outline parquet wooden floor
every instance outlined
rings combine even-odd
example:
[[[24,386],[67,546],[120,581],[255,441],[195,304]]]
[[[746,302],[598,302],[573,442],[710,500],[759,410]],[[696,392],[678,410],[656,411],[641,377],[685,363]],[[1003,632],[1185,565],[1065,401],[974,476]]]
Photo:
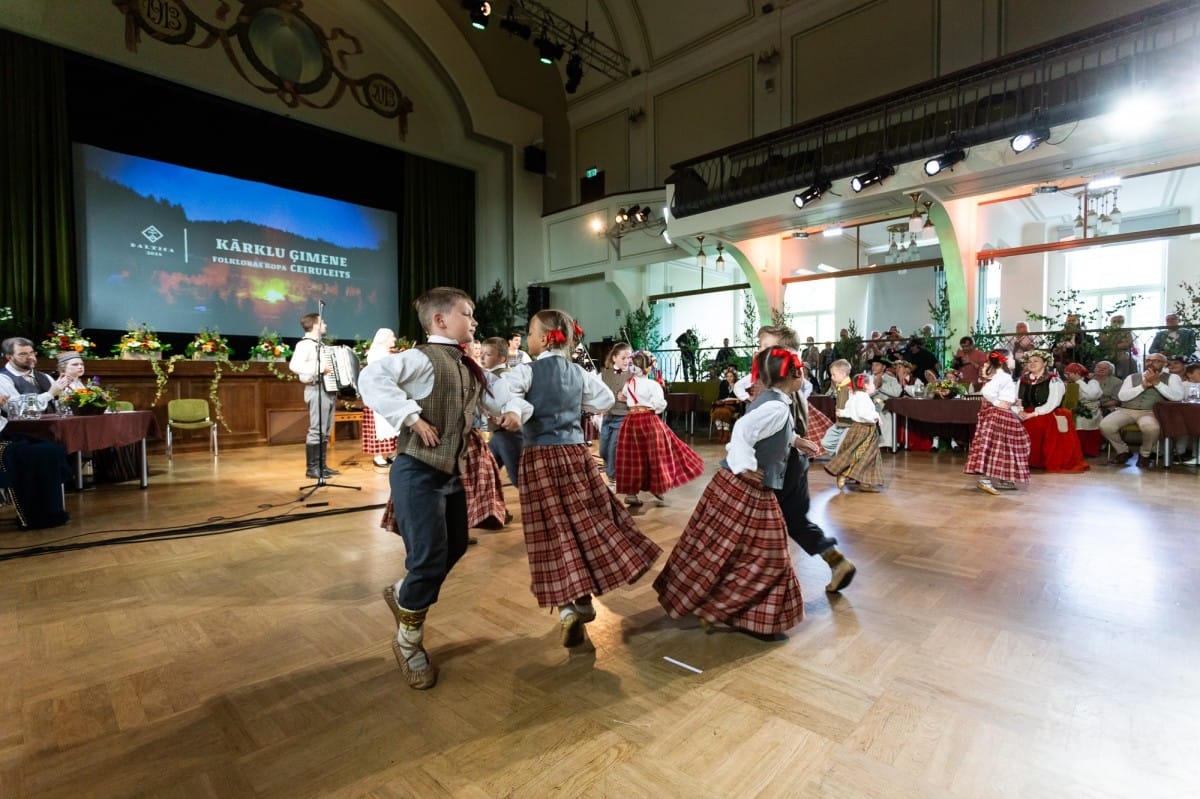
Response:
[[[507,488],[516,521],[503,531],[483,533],[454,572],[429,618],[426,641],[442,675],[436,689],[421,693],[406,687],[388,646],[394,627],[378,589],[402,574],[402,542],[377,528],[388,479],[345,440],[337,448],[343,482],[363,489],[320,488],[308,508],[295,504],[304,455],[298,446],[177,455],[172,467],[156,456],[149,491],[129,483],[68,495],[71,525],[34,534],[15,530],[11,508],[0,510],[0,555],[35,545],[75,545],[147,530],[210,524],[209,534],[63,551],[0,561],[0,797],[466,797],[827,797],[841,799],[1192,797],[1200,795],[1196,766],[1200,709],[1200,553],[1196,469],[1146,472],[1097,464],[1085,475],[1035,475],[1030,489],[994,498],[975,490],[958,454],[885,454],[887,489],[880,495],[839,493],[823,471],[813,472],[814,518],[837,535],[860,574],[843,596],[828,597],[826,564],[792,548],[808,617],[783,640],[768,643],[734,632],[703,633],[694,621],[672,622],[658,607],[649,576],[600,600],[589,643],[576,652],[559,646],[556,618],[537,608],[530,594],[516,494]],[[642,528],[667,549],[673,544],[708,477],[639,512]],[[281,516],[286,523],[219,531],[220,525]],[[713,471],[721,450],[699,437],[697,445]]]

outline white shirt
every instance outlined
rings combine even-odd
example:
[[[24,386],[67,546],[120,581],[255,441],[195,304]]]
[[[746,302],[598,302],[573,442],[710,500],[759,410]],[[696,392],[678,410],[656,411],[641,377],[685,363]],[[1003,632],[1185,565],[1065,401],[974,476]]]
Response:
[[[1165,400],[1178,401],[1183,399],[1184,395],[1183,385],[1179,376],[1163,370],[1159,383],[1156,387],[1159,393]],[[1125,378],[1118,393],[1118,399],[1122,402],[1127,402],[1142,394],[1145,389],[1143,385],[1134,386],[1132,382],[1133,374]]]
[[[318,336],[310,332],[300,339],[295,347],[293,356],[289,362],[289,370],[297,375],[300,382],[304,384],[311,384],[315,382],[318,375],[321,371],[321,365],[318,353],[320,349]]]
[[[662,387],[655,381],[643,376],[634,376],[627,381],[623,390],[626,396],[626,404],[630,407],[648,407],[656,414],[660,414],[666,409],[667,405]]]
[[[10,368],[11,364],[6,364],[4,368],[0,370],[0,396],[8,396],[9,402],[4,408],[14,407],[15,398],[21,396],[14,381],[26,379],[24,377]],[[55,397],[52,391],[36,393],[38,408],[44,412]],[[30,378],[35,375],[37,371],[29,372]],[[52,385],[55,379],[51,377]]]
[[[1057,377],[1051,377],[1048,382],[1049,386],[1049,392],[1047,401],[1043,404],[1034,408],[1033,415],[1045,415],[1053,413],[1056,409],[1060,407],[1065,394],[1065,387],[1061,379]]]
[[[506,399],[501,412],[516,412],[523,426],[531,417],[535,407],[524,398],[532,385],[532,364],[520,364],[509,369],[499,381],[504,384]],[[615,400],[614,395],[598,374],[587,371],[577,364],[570,364],[583,375],[582,410],[589,413],[600,413],[610,408]],[[559,357],[570,361],[566,353],[559,350],[546,350],[539,355],[537,360],[552,357]]]
[[[734,474],[756,470],[758,466],[754,446],[758,441],[768,438],[784,428],[791,416],[791,399],[784,393],[773,388],[768,390],[783,398],[783,402],[766,401],[760,404],[738,419],[732,430],[730,441],[726,446],[726,453],[725,463]]]
[[[1002,402],[1007,402],[1013,405],[1014,414],[1017,410],[1015,406],[1018,398],[1019,388],[1011,374],[998,369],[994,375],[981,389],[981,396],[992,405],[998,405]]]
[[[1090,378],[1086,379],[1082,378],[1076,382],[1079,387],[1079,397],[1080,401],[1086,401],[1090,402],[1099,400],[1102,394],[1102,389],[1098,381]]]
[[[879,421],[879,415],[870,395],[863,391],[852,390],[843,409],[839,415],[849,418],[854,422],[865,423],[875,423]]]
[[[735,397],[744,402],[752,401],[749,395],[749,389],[753,382],[750,375],[748,374],[740,378],[734,385],[732,390]],[[813,393],[813,387],[811,381],[806,379],[802,381],[801,392],[806,399]]]
[[[429,358],[416,347],[402,352],[392,354],[367,365],[358,376],[358,388],[364,403],[387,421],[393,428],[410,427],[420,419],[421,407],[418,401],[431,395],[434,385],[434,367]],[[484,372],[491,393],[482,392],[480,403],[489,415],[499,415],[509,398],[504,380],[489,372]],[[428,343],[459,345],[452,339],[430,334]]]

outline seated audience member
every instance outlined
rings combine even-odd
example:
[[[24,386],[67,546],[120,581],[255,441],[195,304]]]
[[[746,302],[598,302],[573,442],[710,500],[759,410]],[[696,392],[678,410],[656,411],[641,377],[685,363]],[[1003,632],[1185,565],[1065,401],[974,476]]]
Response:
[[[1036,343],[1032,335],[1030,335],[1027,322],[1018,322],[1016,325],[1015,335],[1009,342],[1008,348],[1012,356],[1018,365],[1022,362],[1025,354],[1037,348]]]
[[[1026,354],[1026,366],[1019,381],[1018,391],[1019,417],[1024,424],[1030,439],[1030,468],[1043,468],[1050,472],[1080,472],[1089,469],[1083,457],[1072,414],[1061,406],[1065,391],[1064,383],[1050,370],[1051,354],[1041,350],[1034,350]]]
[[[829,367],[830,375],[830,388],[828,393],[836,398],[834,423],[826,432],[821,441],[821,447],[832,456],[836,454],[841,440],[853,422],[850,418],[844,416],[844,410],[850,395],[850,381],[849,374],[852,366],[846,359],[840,359],[833,362]]]
[[[972,390],[976,390],[981,383],[979,374],[981,369],[988,359],[988,354],[975,348],[973,337],[968,336],[960,338],[960,349],[955,352],[951,366],[958,371],[962,381],[970,386]]]
[[[904,359],[913,365],[913,373],[928,382],[932,382],[928,375],[932,374],[935,381],[941,370],[936,357],[930,351],[926,349],[921,339],[915,336],[909,340],[904,355]]]
[[[1196,336],[1195,331],[1188,328],[1180,328],[1177,314],[1171,313],[1165,317],[1165,329],[1159,331],[1153,339],[1149,349],[1149,354],[1177,355],[1175,354],[1190,355],[1196,352]]]
[[[914,398],[923,398],[925,394],[925,385],[920,379],[914,376],[914,365],[904,359],[894,361],[893,366],[897,383],[901,388],[903,395]],[[897,445],[912,451],[930,451],[932,447],[932,438],[924,434],[918,427],[907,425],[898,425],[896,431]]]
[[[65,388],[72,391],[84,388],[85,384],[82,378],[86,371],[86,365],[82,355],[74,350],[58,354],[57,360],[58,366],[57,370],[59,377],[65,377],[69,382]]]
[[[1191,356],[1173,355],[1168,357],[1167,368],[1170,373],[1179,377],[1181,381],[1184,380],[1184,375],[1186,366],[1189,362]]]
[[[1118,395],[1121,405],[1102,420],[1100,428],[1102,434],[1112,447],[1109,463],[1122,464],[1129,462],[1133,454],[1121,436],[1121,429],[1127,425],[1136,424],[1141,432],[1141,442],[1138,465],[1148,469],[1154,467],[1157,457],[1155,450],[1161,431],[1152,409],[1156,403],[1163,400],[1178,401],[1184,397],[1182,381],[1166,369],[1167,357],[1160,353],[1153,353],[1146,356],[1144,371],[1129,376],[1123,381]]]
[[[721,369],[731,364],[734,358],[736,358],[736,354],[731,346],[728,338],[724,338],[722,347],[718,349],[714,357],[714,364],[716,368]]]
[[[743,404],[736,394],[734,390],[739,378],[736,369],[729,365],[724,371],[718,391],[718,397],[714,402],[710,412],[713,423],[716,430],[718,443],[728,443],[734,421],[741,415]]]
[[[1063,366],[1069,362],[1092,363],[1094,359],[1095,347],[1095,341],[1091,335],[1084,332],[1077,314],[1068,314],[1062,330],[1058,335],[1053,351],[1057,363]]]
[[[1103,360],[1096,363],[1092,375],[1101,388],[1101,394],[1099,405],[1102,415],[1106,415],[1116,409],[1121,404],[1118,395],[1123,379],[1115,377],[1113,363]]]
[[[1194,360],[1185,364],[1181,383],[1184,395],[1184,401],[1200,402],[1200,363]],[[1174,453],[1177,461],[1189,465],[1198,465],[1197,453],[1193,449],[1194,439],[1187,437],[1179,437],[1173,441]]]
[[[18,524],[23,529],[39,529],[59,526],[69,521],[69,516],[64,507],[62,485],[72,477],[64,447],[56,442],[44,441],[6,432],[7,418],[0,414],[0,488],[6,489],[16,511]],[[10,395],[0,395],[0,412],[6,411]]]
[[[891,361],[881,356],[875,356],[870,362],[873,389],[871,396],[879,417],[879,433],[878,440],[880,448],[889,447],[895,452],[895,414],[884,409],[887,400],[901,396],[903,390],[896,378],[888,371],[893,365]]]
[[[6,364],[0,371],[0,396],[12,398],[24,395],[33,395],[37,397],[37,405],[40,410],[45,411],[70,383],[69,377],[61,376],[56,379],[45,373],[36,371],[37,357],[31,340],[21,337],[13,337],[3,341],[0,346],[6,358]]]
[[[1099,403],[1102,391],[1099,382],[1091,377],[1086,368],[1080,364],[1072,362],[1065,368],[1064,373],[1067,384],[1073,383],[1078,386],[1079,394],[1074,414],[1076,431],[1079,438],[1082,452],[1085,457],[1095,457],[1099,455],[1102,441],[1099,429],[1101,418]]]
[[[1121,379],[1138,370],[1136,359],[1137,351],[1134,345],[1132,332],[1125,328],[1125,316],[1117,314],[1111,317],[1109,326],[1102,331],[1098,337],[1101,354],[1113,363],[1116,377]]]

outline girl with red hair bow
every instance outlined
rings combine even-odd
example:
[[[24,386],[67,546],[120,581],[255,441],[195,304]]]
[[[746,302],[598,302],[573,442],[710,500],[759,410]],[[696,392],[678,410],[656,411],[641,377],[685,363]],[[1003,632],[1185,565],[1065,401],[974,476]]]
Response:
[[[773,348],[761,350],[753,360],[763,388],[734,426],[725,459],[702,495],[655,585],[660,603],[671,618],[679,619],[694,613],[706,630],[715,622],[761,635],[781,634],[803,619],[803,599],[790,557],[786,523],[775,491],[782,488],[790,450],[796,445],[790,396],[800,390],[803,374],[798,357],[791,350]]]
[[[832,459],[824,465],[825,470],[836,477],[839,490],[844,488],[847,480],[857,481],[860,492],[877,493],[884,482],[882,473],[878,439],[878,412],[871,397],[874,386],[872,375],[860,372],[851,382],[850,391],[844,410],[838,415],[846,417],[851,421]]]
[[[631,357],[630,374],[616,399],[627,404],[628,413],[619,430],[615,450],[615,488],[618,494],[624,494],[627,506],[643,505],[637,494],[641,491],[649,491],[661,504],[665,493],[699,477],[704,471],[703,459],[675,435],[659,416],[667,406],[662,386],[645,376],[651,365],[651,355],[639,350]]]
[[[615,397],[598,374],[588,372],[571,360],[576,327],[573,319],[562,310],[546,309],[534,315],[529,326],[528,347],[534,361],[513,368],[503,376],[510,398],[499,423],[505,430],[522,431],[524,442],[519,471],[519,491],[525,542],[531,573],[531,588],[539,605],[559,610],[562,645],[575,648],[586,640],[583,625],[597,618],[591,598],[635,581],[649,569],[662,550],[641,532],[626,507],[610,492],[595,463],[581,427],[581,412],[598,413],[609,409]]]

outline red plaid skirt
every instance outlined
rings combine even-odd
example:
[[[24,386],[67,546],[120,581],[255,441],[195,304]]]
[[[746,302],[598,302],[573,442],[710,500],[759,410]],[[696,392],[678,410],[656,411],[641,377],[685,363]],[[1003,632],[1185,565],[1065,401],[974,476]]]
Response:
[[[1030,449],[1029,466],[1033,468],[1042,468],[1051,473],[1077,473],[1089,470],[1089,465],[1084,461],[1081,443],[1076,433],[1073,414],[1066,409],[1058,408],[1053,413],[1032,417],[1023,423],[1030,439]],[[1057,421],[1060,417],[1065,420],[1066,431],[1059,433]]]
[[[380,440],[376,438],[375,412],[364,406],[361,427],[361,451],[365,454],[373,455],[394,453],[396,449],[396,437]]]
[[[818,450],[817,455],[825,454],[826,450],[821,445],[821,441],[828,429],[832,426],[833,422],[825,415],[810,404],[808,407],[808,428],[805,434],[804,438],[817,445]]]
[[[628,414],[619,429],[615,452],[615,477],[617,494],[635,494],[640,491],[648,491],[660,495],[687,483],[704,474],[703,458],[677,437],[656,414],[645,411],[635,411]]]
[[[468,443],[465,461],[465,471],[460,476],[466,496],[468,528],[500,529],[505,525],[507,512],[504,500],[498,465],[486,444],[476,430],[470,430],[468,436]],[[389,497],[380,524],[381,529],[400,535],[400,528],[395,516],[393,500]]]
[[[792,627],[804,618],[801,589],[790,558],[784,520],[774,492],[750,484],[722,467],[707,486],[681,536],[654,585],[661,605],[673,619],[692,614],[703,619],[760,634],[778,634]]]
[[[840,475],[858,482],[878,486],[884,483],[881,466],[881,458],[878,445],[878,432],[874,423],[863,423],[855,422],[848,427],[833,458],[823,468],[832,475]]]
[[[466,493],[468,528],[483,527],[487,529],[499,529],[505,525],[506,512],[499,467],[489,448],[478,431],[473,429],[469,431],[463,472],[460,476]]]
[[[622,502],[609,490],[586,444],[524,447],[519,472],[521,511],[533,593],[540,607],[558,607],[588,594],[597,595],[636,581],[648,570],[663,550],[642,533]]]
[[[1013,482],[1029,482],[1029,468],[1030,440],[1024,426],[1011,410],[1004,410],[985,402],[979,414],[975,432],[970,445],[964,472]]]

